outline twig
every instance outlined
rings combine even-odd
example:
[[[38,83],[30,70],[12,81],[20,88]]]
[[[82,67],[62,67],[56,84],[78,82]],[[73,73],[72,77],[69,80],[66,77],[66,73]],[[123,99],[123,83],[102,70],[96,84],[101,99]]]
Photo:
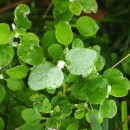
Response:
[[[52,2],[51,2],[46,11],[44,14],[43,19],[45,19],[47,15],[51,8],[52,4]]]
[[[124,126],[126,122],[130,119],[130,115],[127,116],[127,117],[121,125],[117,130],[121,130],[123,126],[123,124]]]
[[[0,14],[2,14],[2,13],[7,11],[19,5],[20,4],[24,3],[28,3],[32,0],[21,0],[19,1],[9,5],[7,5],[4,7],[0,9]]]
[[[113,68],[120,64],[122,62],[130,56],[130,53],[128,54],[118,62],[114,65],[111,67]]]

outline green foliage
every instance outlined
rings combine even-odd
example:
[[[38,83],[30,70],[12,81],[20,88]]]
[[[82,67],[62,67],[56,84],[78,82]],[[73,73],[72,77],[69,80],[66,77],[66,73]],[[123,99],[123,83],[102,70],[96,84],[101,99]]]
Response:
[[[70,50],[66,53],[66,57],[65,57],[68,64],[67,68],[69,72],[75,75],[82,75],[86,76],[94,71],[94,64],[96,61],[98,56],[97,55],[96,51],[92,50],[93,49],[81,48],[75,48]],[[77,59],[77,57],[82,57],[79,59]]]
[[[7,70],[6,72],[10,77],[18,79],[21,79],[27,76],[27,73],[29,69],[24,65],[20,65],[18,66],[17,66]]]
[[[10,77],[7,79],[7,85],[10,90],[17,91],[23,89],[24,86],[25,88],[25,85],[22,79],[17,79]]]
[[[41,47],[39,45],[39,40],[37,36],[35,34],[31,33],[26,33],[26,34],[22,36],[20,40],[21,40],[19,46],[18,44],[18,48],[17,53],[19,58],[26,63],[33,65],[35,65],[41,63],[43,59],[43,51]]]
[[[61,21],[57,24],[59,25],[56,25],[56,33],[55,31],[56,37],[58,41],[59,42],[64,45],[67,46],[71,43],[73,38],[73,34],[70,26],[67,22],[63,21]]]
[[[0,23],[0,45],[3,45],[9,43],[9,42],[11,38],[11,32],[8,24],[2,23]]]
[[[75,15],[79,16],[82,10],[82,7],[80,3],[78,2],[72,1],[69,6],[69,10]]]
[[[29,21],[26,15],[28,15],[30,12],[30,10],[28,6],[23,4],[20,5],[16,8],[14,13],[15,17],[14,22],[18,28],[22,28],[29,29],[31,26],[31,21]]]
[[[12,60],[14,55],[14,50],[12,46],[6,45],[0,45],[0,68],[5,66],[9,64]]]
[[[1,94],[0,99],[0,103],[3,101],[6,96],[6,91],[4,86],[0,84],[0,96]]]
[[[95,35],[99,28],[95,21],[91,18],[87,16],[83,16],[79,18],[76,23],[76,26],[81,35],[86,36],[84,37],[89,37]]]
[[[14,20],[14,24],[11,31],[8,24],[4,23],[0,23],[0,98],[0,129],[4,130],[5,123],[9,130],[19,129],[17,130],[50,130],[54,129],[59,130],[85,130],[89,129],[96,130],[102,130],[101,124],[103,126],[106,119],[112,118],[117,114],[118,109],[116,101],[116,97],[122,97],[127,95],[130,88],[130,83],[128,79],[124,77],[122,72],[114,68],[108,68],[107,63],[107,58],[103,52],[106,48],[104,50],[104,40],[96,38],[96,34],[99,28],[95,20],[88,16],[80,16],[81,12],[89,13],[93,12],[96,13],[97,9],[97,4],[95,0],[76,0],[72,1],[66,0],[52,0],[52,4],[54,5],[53,14],[54,19],[49,22],[45,20],[45,25],[40,26],[40,30],[33,25],[31,29],[32,22],[34,25],[35,23],[32,16],[30,21],[27,16],[30,11],[29,6],[22,4],[17,7],[14,12],[15,17]],[[128,66],[124,65],[130,61],[126,61],[122,66],[123,69],[128,70]],[[99,45],[98,42],[102,42]]]
[[[29,124],[31,125],[35,125],[35,124],[39,123],[42,118],[40,114],[33,109],[31,108],[27,108],[23,110],[21,114],[23,119]]]
[[[4,124],[5,126],[4,121],[0,116],[0,130],[3,130],[4,128]]]
[[[114,100],[111,100],[105,99],[101,105],[100,104],[100,108],[99,113],[101,117],[106,118],[104,117],[111,118],[116,114],[117,110],[116,104]],[[111,110],[111,108],[112,108],[112,109]]]

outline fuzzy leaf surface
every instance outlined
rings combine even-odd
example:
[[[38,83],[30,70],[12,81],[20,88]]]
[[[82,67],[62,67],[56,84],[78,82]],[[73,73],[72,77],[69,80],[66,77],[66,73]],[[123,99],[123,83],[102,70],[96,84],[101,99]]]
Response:
[[[76,48],[72,49],[67,52],[65,57],[67,62],[68,63],[67,68],[69,72],[75,75],[87,75],[91,72],[89,72],[92,68],[93,70],[93,68],[98,56],[96,51],[92,50],[93,49],[79,48]]]

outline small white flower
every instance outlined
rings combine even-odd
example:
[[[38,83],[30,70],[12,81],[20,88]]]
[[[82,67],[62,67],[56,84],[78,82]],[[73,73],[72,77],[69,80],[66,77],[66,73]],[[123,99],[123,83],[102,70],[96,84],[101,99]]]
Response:
[[[15,35],[16,39],[17,38],[19,37],[19,33],[16,32]]]
[[[61,69],[64,68],[65,64],[65,62],[63,61],[58,61],[57,67]]]
[[[17,47],[18,45],[18,43],[17,42],[13,42],[11,43],[13,47]]]
[[[12,25],[12,29],[15,30],[16,29],[16,25],[14,23],[10,24]]]
[[[1,75],[0,73],[0,79],[3,79],[4,78],[2,73]]]
[[[108,91],[107,92],[108,94],[111,90],[111,85],[108,85],[107,88]]]

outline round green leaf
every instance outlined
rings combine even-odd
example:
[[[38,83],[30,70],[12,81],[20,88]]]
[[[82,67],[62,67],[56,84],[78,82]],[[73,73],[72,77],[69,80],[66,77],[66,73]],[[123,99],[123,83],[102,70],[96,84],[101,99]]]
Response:
[[[68,64],[67,68],[69,72],[75,75],[87,75],[91,73],[93,71],[94,65],[97,59],[97,55],[96,51],[92,50],[93,49],[79,48],[75,48],[70,50],[66,53],[65,59],[66,58]]]
[[[84,85],[84,80],[79,82],[78,82],[72,86],[72,91],[71,92],[74,97],[81,100],[86,100],[86,97],[85,97],[81,94],[83,85]]]
[[[66,129],[67,130],[78,130],[78,126],[77,123],[72,123],[68,125]]]
[[[52,1],[56,8],[62,12],[66,11],[69,5],[69,0],[60,1],[58,0],[52,0]]]
[[[25,121],[27,124],[34,125],[39,123],[42,118],[40,114],[32,108],[28,108],[24,109],[21,113],[22,117]]]
[[[74,96],[75,97],[81,100],[90,100],[88,101],[92,104],[98,104],[104,100],[106,98],[107,94],[107,89],[108,81],[106,79],[102,78],[94,78],[96,79],[87,80],[85,79],[81,81],[81,80],[75,84],[73,85],[72,89],[72,93]]]
[[[73,42],[72,43],[72,48],[83,48],[84,46],[83,41],[77,38],[74,38]]]
[[[105,64],[105,62],[102,56],[100,55],[99,55],[97,60],[95,64],[96,70],[98,71],[102,70]]]
[[[82,10],[82,7],[80,3],[75,1],[72,1],[69,6],[69,10],[75,15],[79,16]]]
[[[71,28],[71,27],[68,23],[64,21],[60,21],[56,27],[56,32],[55,32],[57,40],[62,44],[66,46],[67,46],[71,43],[73,38],[73,34]]]
[[[17,53],[20,59],[26,63],[33,65],[35,65],[41,63],[43,59],[43,51],[41,47],[39,47],[39,40],[37,36],[35,34],[31,33],[26,33],[26,35],[25,35],[21,38],[20,45],[19,43]]]
[[[23,28],[28,29],[31,27],[31,23],[32,24],[30,20],[28,20],[27,16],[30,12],[30,10],[28,6],[24,4],[19,4],[21,5],[17,6],[14,13],[15,17],[14,22],[18,28]]]
[[[0,23],[0,45],[6,44],[9,43],[9,42],[11,38],[11,32],[8,24],[2,23]]]
[[[88,112],[87,112],[85,116],[87,121],[90,123],[91,123],[90,117],[91,111],[93,111],[95,115],[96,119],[97,117],[98,123],[102,123],[103,122],[103,118],[99,116],[98,111],[99,110],[94,109],[92,110],[91,110]]]
[[[107,78],[109,80],[110,84],[112,84],[118,79],[124,78],[123,77],[123,76],[122,72],[115,68],[111,68],[104,71],[106,72],[103,73],[103,77]]]
[[[63,49],[61,45],[57,44],[51,44],[53,45],[49,46],[48,51],[49,55],[53,58],[56,59],[60,58],[63,54]]]
[[[6,71],[6,72],[10,77],[18,79],[22,79],[22,78],[26,77],[27,73],[29,69],[30,68],[28,68],[24,65],[21,65],[17,66]]]
[[[5,126],[4,120],[0,117],[0,130],[4,130],[4,126]]]
[[[107,95],[107,89],[108,81],[106,79],[102,78],[94,78],[96,79],[92,79],[88,81],[87,80],[83,87],[82,92],[85,97],[85,95],[87,96],[90,103],[93,104],[98,104],[103,101],[106,97]]]
[[[86,36],[84,37],[89,37],[95,35],[99,28],[95,21],[91,18],[87,16],[84,16],[80,17],[77,21],[76,26],[81,35]]]
[[[4,86],[0,84],[0,103],[3,101],[6,96],[6,91]]]
[[[14,54],[14,50],[12,46],[6,45],[0,45],[0,67],[3,67],[7,65],[12,61]]]
[[[55,33],[55,32],[51,30],[52,31],[48,31],[43,35],[42,40],[42,47],[45,53],[46,54],[49,46],[53,44],[59,44],[56,38]]]
[[[47,74],[49,70],[53,65],[49,63],[44,63],[46,64],[40,64],[33,68],[33,69],[29,77],[28,85],[29,83],[29,85],[32,90],[41,90],[46,88],[47,86],[47,77],[48,79]]]
[[[50,113],[51,109],[51,104],[47,98],[46,97],[43,101],[42,112],[45,113]]]
[[[20,126],[18,130],[43,130],[43,129],[40,124],[33,125],[25,124],[27,123],[23,124],[24,125]]]
[[[62,113],[62,117],[66,117],[70,115],[72,112],[72,107],[70,103],[71,102],[65,101],[67,100],[63,100],[59,102],[58,105],[60,108],[60,112]]]
[[[128,93],[129,88],[130,90],[130,83],[128,79],[126,78],[122,78],[124,79],[120,79],[116,81],[115,82],[112,86],[111,89],[110,94],[116,97],[122,97],[127,95]]]
[[[80,119],[84,117],[84,111],[80,110],[76,110],[74,114],[74,116],[76,119]]]
[[[117,112],[117,108],[116,103],[114,100],[110,100],[106,99],[100,104],[100,108],[99,113],[100,117],[106,118],[104,117],[109,118],[113,118]]]
[[[70,73],[67,77],[66,81],[69,83],[74,83],[77,79],[78,78],[77,75],[74,75]]]
[[[83,12],[88,13],[94,12],[95,14],[97,12],[98,6],[96,0],[77,0],[82,6]]]
[[[54,67],[50,68],[47,74],[47,88],[52,89],[54,89],[58,87],[62,84],[64,79],[64,75],[61,69],[57,67]]]
[[[54,8],[53,11],[53,13],[55,20],[57,23],[61,21],[67,21],[68,22],[72,19],[73,15],[69,9],[68,9],[64,12],[59,11],[57,8]]]
[[[116,97],[120,97],[125,96],[128,94],[128,90],[130,89],[130,83],[128,79],[123,77],[123,75],[118,69],[114,68],[109,68],[111,69],[107,69],[104,73],[103,76],[108,79],[110,86],[111,84],[111,89],[110,94]]]
[[[56,67],[51,67],[54,65],[47,63],[43,64],[40,64],[33,69],[29,77],[29,81],[28,83],[31,89],[34,90],[39,90],[47,88],[48,89],[54,89],[60,86],[62,83],[64,79],[64,75],[60,68]]]
[[[57,130],[59,128],[60,124],[60,120],[58,120],[58,119],[54,117],[50,117],[50,119],[49,117],[45,123],[46,127],[46,130],[52,130],[50,129],[54,130]]]
[[[18,105],[16,101],[16,104],[14,104],[18,106],[15,106],[14,108],[14,105],[11,109],[10,107],[10,119],[9,119],[11,124],[12,122],[13,124],[13,127],[16,128],[16,126],[19,126],[23,124],[24,122],[23,118],[21,116],[21,111],[25,109],[27,107],[20,105]],[[16,117],[17,117],[17,118],[16,119]],[[12,125],[11,125],[11,126],[12,126]]]
[[[9,89],[14,91],[18,91],[22,89],[24,89],[22,88],[26,86],[25,85],[22,79],[16,79],[11,77],[7,79],[7,85]]]

